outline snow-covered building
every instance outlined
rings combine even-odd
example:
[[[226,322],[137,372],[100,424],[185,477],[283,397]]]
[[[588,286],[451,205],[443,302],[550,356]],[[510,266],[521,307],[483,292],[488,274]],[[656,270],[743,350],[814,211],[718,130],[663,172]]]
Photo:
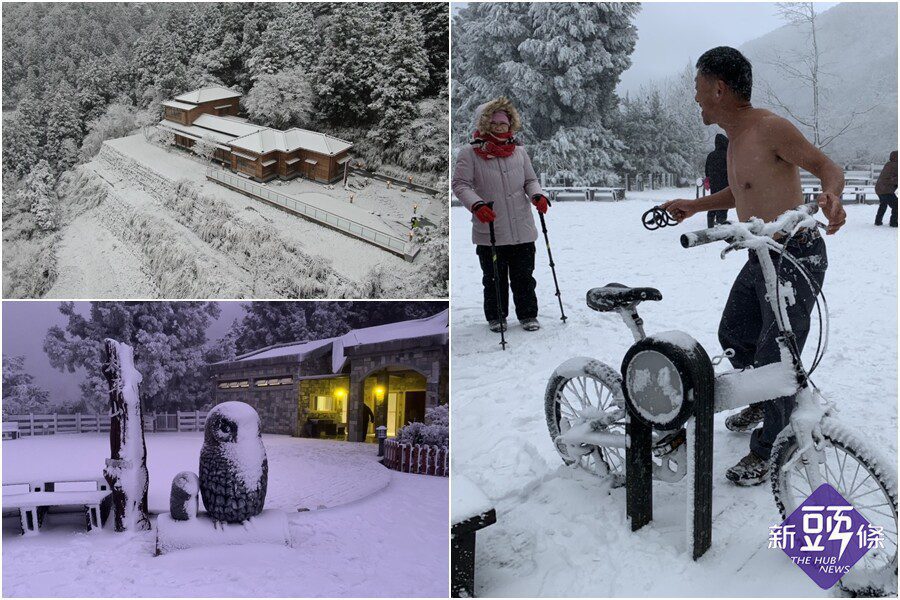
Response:
[[[338,337],[272,346],[239,356],[233,360],[210,365],[215,403],[236,400],[247,402],[258,411],[264,432],[307,437],[327,436],[352,441],[374,440],[374,427],[386,425],[389,437],[409,421],[424,421],[425,409],[449,402],[449,369],[448,365],[449,311],[445,310],[431,317],[353,330]],[[374,420],[365,416],[372,413]]]
[[[342,178],[350,158],[349,153],[353,143],[322,133],[296,128],[283,131],[253,124],[237,115],[241,93],[221,87],[210,87],[186,93],[163,103],[164,117],[159,126],[174,133],[174,144],[190,150],[200,139],[215,145],[214,159],[231,167],[233,171],[258,181],[267,181],[275,178],[290,179],[299,176],[322,182],[332,182]]]

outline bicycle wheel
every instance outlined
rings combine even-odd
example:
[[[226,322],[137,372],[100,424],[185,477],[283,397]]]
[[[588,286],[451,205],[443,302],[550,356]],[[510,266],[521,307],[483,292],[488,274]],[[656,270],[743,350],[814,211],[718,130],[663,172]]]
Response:
[[[622,380],[619,373],[607,365],[591,358],[577,357],[564,362],[555,370],[548,383],[545,395],[545,414],[551,439],[564,462],[568,465],[575,465],[597,476],[612,476],[614,487],[625,483],[625,453],[623,448],[614,448],[583,444],[579,450],[573,453],[570,447],[557,440],[560,435],[579,425],[590,422],[598,431],[625,435],[624,412],[622,418],[607,425],[597,424],[612,411],[624,410],[624,396],[622,392]]]
[[[823,480],[832,485],[871,525],[882,526],[884,534],[884,548],[870,549],[841,581],[841,587],[858,595],[880,595],[896,589],[898,539],[896,467],[877,457],[863,441],[861,436],[829,416],[821,421],[821,430],[826,442],[823,449],[824,461],[819,467]],[[783,467],[800,451],[793,431],[788,427],[776,438],[771,456],[772,472],[771,478],[773,494],[782,518],[787,518],[813,491],[801,460],[797,460],[789,469]]]

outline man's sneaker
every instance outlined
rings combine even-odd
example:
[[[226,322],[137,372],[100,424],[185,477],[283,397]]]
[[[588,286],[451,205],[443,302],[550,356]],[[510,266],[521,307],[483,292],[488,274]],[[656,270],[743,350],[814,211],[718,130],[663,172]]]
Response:
[[[726,471],[726,478],[737,485],[742,486],[753,486],[763,483],[768,472],[769,468],[768,461],[760,458],[751,451],[734,466],[730,468]]]
[[[507,326],[505,320],[496,319],[498,320],[492,320],[488,323],[490,331],[495,332],[507,331]]]
[[[535,318],[531,318],[527,319],[520,320],[522,326],[525,331],[536,331],[540,329],[540,325],[539,321]]]
[[[734,415],[729,416],[725,422],[725,427],[731,431],[740,432],[745,432],[752,431],[764,418],[764,410],[761,404],[752,404]]]

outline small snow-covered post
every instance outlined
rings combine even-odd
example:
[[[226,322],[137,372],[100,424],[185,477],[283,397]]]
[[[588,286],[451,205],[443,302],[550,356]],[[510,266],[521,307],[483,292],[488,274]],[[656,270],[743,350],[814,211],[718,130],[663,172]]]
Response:
[[[110,443],[111,457],[107,459],[104,474],[112,491],[116,532],[150,530],[150,523],[148,513],[148,492],[149,476],[146,464],[146,447],[144,438],[142,413],[138,388],[141,381],[141,374],[134,368],[133,347],[110,339],[105,339],[102,372],[109,385],[110,411]]]

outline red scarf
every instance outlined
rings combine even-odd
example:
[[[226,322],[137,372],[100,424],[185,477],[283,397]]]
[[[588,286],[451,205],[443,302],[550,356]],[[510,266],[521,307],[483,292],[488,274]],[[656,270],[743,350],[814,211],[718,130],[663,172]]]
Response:
[[[476,145],[474,150],[476,154],[484,160],[488,160],[498,157],[503,158],[511,156],[517,147],[511,131],[503,134],[483,134],[477,129],[474,134],[475,141],[481,141],[481,145]]]

